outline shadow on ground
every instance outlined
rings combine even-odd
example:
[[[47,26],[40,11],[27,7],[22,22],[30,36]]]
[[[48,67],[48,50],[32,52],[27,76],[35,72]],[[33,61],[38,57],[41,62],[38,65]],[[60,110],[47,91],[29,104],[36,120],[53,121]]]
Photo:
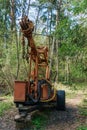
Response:
[[[41,130],[76,130],[77,127],[84,124],[84,122],[85,124],[87,120],[83,117],[80,116],[78,110],[78,108],[74,105],[69,104],[67,103],[66,107],[66,111],[57,111],[56,108],[53,107],[49,108],[45,108],[38,113],[41,114],[45,114],[43,115],[47,117],[46,125],[45,123],[44,127],[43,129],[43,125],[40,129]],[[15,107],[13,111],[13,109],[8,111],[8,112],[5,113],[3,117],[0,118],[0,130],[38,130],[36,129],[34,128],[36,127],[32,127],[32,123],[30,121],[20,122],[16,123],[14,120],[14,116],[18,113],[17,112],[15,109]]]
[[[57,111],[55,107],[47,108],[43,108],[45,109],[41,110],[39,114],[42,114],[42,116],[44,112],[44,116],[47,116],[47,120],[45,126],[44,124],[44,129],[43,126],[39,129],[42,130],[75,130],[79,125],[79,115],[77,107],[69,105],[70,104],[67,104],[66,111]],[[19,130],[35,130],[33,129],[37,130],[34,128],[32,128],[32,126],[31,122],[30,122],[26,121],[28,122],[16,123],[16,129]],[[37,115],[38,117],[38,114]]]

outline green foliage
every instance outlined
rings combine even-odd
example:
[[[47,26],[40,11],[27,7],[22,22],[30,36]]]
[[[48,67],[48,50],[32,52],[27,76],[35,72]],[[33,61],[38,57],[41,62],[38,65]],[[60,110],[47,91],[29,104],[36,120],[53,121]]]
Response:
[[[32,124],[35,126],[36,130],[40,130],[38,129],[42,130],[42,128],[44,128],[46,124],[47,118],[48,117],[42,114],[40,116],[39,114],[35,114],[32,120]]]
[[[75,14],[79,14],[81,12],[82,13],[83,11],[83,14],[86,10],[87,6],[87,0],[82,0],[84,1],[80,0],[79,1],[79,2],[78,4],[78,0],[74,0],[70,3],[73,5],[73,9],[72,9]]]
[[[77,46],[78,45],[66,43],[62,43],[60,50],[59,48],[59,53],[62,57],[69,56],[74,56],[78,50],[76,49],[78,49]]]
[[[0,116],[3,115],[4,111],[9,109],[10,107],[11,109],[12,104],[10,104],[7,102],[3,102],[1,103],[0,104]]]
[[[37,5],[41,5],[40,11],[39,14],[36,8],[36,14],[37,14],[41,15],[38,17],[42,23],[43,27],[39,27],[39,31],[43,30],[42,31],[42,33],[45,34],[47,33],[47,27],[49,32],[51,31],[52,36],[57,40],[58,40],[58,44],[59,48],[57,48],[55,44],[54,45],[54,53],[55,53],[52,60],[53,61],[51,71],[52,69],[52,79],[53,81],[56,74],[56,58],[54,58],[58,55],[59,56],[59,66],[58,64],[59,72],[59,79],[63,82],[71,83],[74,82],[79,81],[83,81],[87,80],[87,28],[86,26],[87,22],[85,15],[86,17],[87,0],[80,0],[78,3],[78,0],[74,0],[70,1],[67,3],[66,1],[62,1],[62,7],[60,4],[58,0],[36,0],[34,5],[39,6]],[[22,51],[21,46],[20,44],[21,40],[19,32],[17,32],[19,29],[19,25],[18,20],[20,16],[30,13],[28,11],[28,5],[29,7],[27,0],[20,0],[22,1],[15,0],[15,9],[14,20],[15,24],[13,32],[9,31],[11,30],[12,19],[11,14],[12,9],[11,6],[12,6],[10,1],[8,0],[0,0],[0,69],[1,67],[0,74],[0,84],[3,84],[11,87],[11,89],[13,85],[13,81],[18,78],[18,80],[23,80],[27,78],[28,68],[28,64],[23,62],[22,57]],[[36,35],[35,40],[37,45],[41,43],[46,45],[46,39],[42,37],[37,37]],[[59,14],[59,21],[56,21],[56,18],[57,10]],[[52,40],[49,45],[51,51],[52,45]],[[19,72],[17,77],[17,75],[17,69],[19,69]],[[44,6],[48,6],[48,8],[43,8]],[[47,24],[48,22],[48,27],[43,24]],[[58,26],[56,26],[56,22],[58,22]],[[66,10],[69,15],[66,15]],[[66,82],[67,76],[69,81],[67,81]],[[18,42],[18,49],[17,46],[17,40]],[[19,63],[19,68],[18,67],[18,61]],[[57,50],[58,49],[58,53],[57,55]],[[59,5],[61,6],[59,9]],[[48,19],[48,15],[49,13],[49,17]],[[57,9],[58,6],[58,11]],[[31,16],[31,11],[30,14]],[[38,26],[38,21],[37,24]],[[85,24],[82,23],[84,22]]]
[[[0,104],[0,116],[2,116],[6,110],[10,109],[13,105],[13,103],[11,99],[13,97],[4,97],[5,99],[5,101],[1,101]]]
[[[85,86],[87,86],[87,82],[79,82],[75,83],[75,81],[72,85],[71,89],[73,90],[73,88],[76,88],[76,90],[80,90],[86,92],[87,91],[87,87]]]
[[[39,1],[42,5],[43,2],[43,4],[46,3],[54,3],[56,1],[54,0],[48,0],[50,1],[46,0],[39,0]]]
[[[67,92],[66,95],[67,98],[70,99],[74,98],[76,95],[75,91],[70,91],[72,92]]]
[[[80,126],[75,130],[87,130],[87,127],[85,126]]]
[[[84,99],[83,103],[82,104],[79,108],[79,111],[82,116],[87,116],[87,99]]]
[[[66,74],[69,80],[68,82],[72,82],[70,80],[74,81],[78,80],[77,81],[83,80],[83,82],[86,78],[86,68],[87,68],[85,63],[86,57],[86,55],[82,54],[84,53],[82,52],[86,53],[87,47],[86,42],[87,44],[87,34],[85,28],[79,24],[73,25],[75,23],[70,19],[68,18],[70,17],[65,17],[64,15],[61,19],[61,20],[58,25],[54,34],[54,37],[55,35],[57,40],[58,38],[59,44],[59,50],[58,52],[60,61],[59,59],[59,79],[65,80],[64,76],[65,78]],[[84,49],[85,48],[86,48],[85,51],[83,51]],[[64,69],[65,71],[65,72],[63,71]],[[64,64],[65,61],[65,66]],[[67,59],[68,57],[68,61]],[[68,65],[68,69],[67,67]]]

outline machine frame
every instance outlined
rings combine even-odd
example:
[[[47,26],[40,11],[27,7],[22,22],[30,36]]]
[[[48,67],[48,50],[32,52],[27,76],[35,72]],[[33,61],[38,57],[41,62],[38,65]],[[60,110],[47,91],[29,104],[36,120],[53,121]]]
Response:
[[[34,29],[34,25],[32,21],[29,20],[27,16],[26,16],[21,19],[20,23],[22,34],[22,40],[23,52],[24,54],[24,49],[26,45],[25,42],[25,38],[26,38],[28,42],[27,51],[27,56],[23,55],[23,59],[24,57],[28,62],[29,60],[29,68],[28,81],[15,81],[14,88],[14,102],[18,108],[20,113],[23,112],[23,106],[21,110],[19,106],[21,103],[24,106],[29,106],[28,110],[25,112],[30,112],[40,107],[41,107],[42,104],[46,104],[54,102],[57,102],[57,108],[59,109],[58,105],[59,105],[61,110],[61,107],[64,111],[65,107],[65,93],[64,91],[60,93],[56,90],[55,89],[52,85],[50,81],[50,73],[48,60],[48,47],[44,46],[35,47],[37,46],[35,45],[32,33]],[[39,70],[41,69],[45,69],[45,77],[39,78]],[[59,98],[59,94],[61,97],[61,95],[62,94],[63,99]],[[57,101],[60,99],[62,101]],[[32,110],[31,108],[32,106]]]

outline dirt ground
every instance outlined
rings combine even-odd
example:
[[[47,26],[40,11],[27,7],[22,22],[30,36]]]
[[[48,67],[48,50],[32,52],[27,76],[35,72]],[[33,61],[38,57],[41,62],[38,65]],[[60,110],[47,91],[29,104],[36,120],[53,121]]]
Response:
[[[83,97],[81,95],[77,95],[75,98],[71,99],[67,99],[66,104],[67,102],[66,107],[66,111],[53,111],[50,115],[49,119],[49,123],[46,129],[44,130],[76,130],[77,127],[85,124],[87,125],[87,118],[85,118],[79,115],[78,106],[81,102]]]
[[[87,126],[87,118],[83,116],[79,115],[78,106],[81,102],[83,98],[83,96],[79,95],[77,95],[77,96],[71,99],[67,99],[66,102],[66,111],[58,111],[54,108],[50,109],[50,112],[49,119],[46,125],[46,128],[42,129],[45,130],[76,130],[76,129],[78,126],[86,124]],[[17,113],[17,111],[15,107],[10,110],[6,111],[3,117],[0,117],[0,130],[30,130],[29,126],[28,124],[28,128],[26,122],[19,125],[22,127],[19,128],[15,122],[14,119],[14,117]],[[23,128],[22,126],[23,124]]]

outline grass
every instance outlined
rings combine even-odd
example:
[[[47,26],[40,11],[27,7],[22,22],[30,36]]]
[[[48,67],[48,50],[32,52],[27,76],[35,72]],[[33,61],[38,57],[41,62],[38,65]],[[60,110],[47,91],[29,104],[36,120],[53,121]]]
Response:
[[[38,112],[37,114],[34,115],[32,119],[32,123],[34,127],[34,130],[44,130],[45,127],[47,123],[48,117],[47,115],[49,115],[50,112],[48,113],[48,111],[44,111],[39,114]],[[48,113],[48,114],[47,113]]]
[[[44,116],[36,114],[33,118],[32,120],[32,124],[35,126],[36,130],[40,130],[38,129],[42,130],[43,126],[44,128],[47,120],[48,119]]]
[[[2,116],[6,110],[10,109],[13,105],[12,98],[11,96],[5,96],[3,97],[5,100],[0,101],[0,116]]]
[[[71,87],[72,89],[77,91],[82,90],[84,93],[87,92],[87,82],[83,82],[81,83],[73,83]]]
[[[32,124],[34,125],[34,130],[44,130],[45,126],[47,124],[48,118],[46,115],[48,115],[49,117],[50,111],[47,110],[47,111],[44,110],[44,112],[42,112],[41,114],[35,114],[32,120]],[[79,111],[81,115],[83,115],[83,116],[87,116],[87,99],[84,99],[82,104],[81,104],[81,106],[79,106]],[[87,127],[85,126],[85,124],[83,126],[79,126],[76,130],[87,130]],[[71,95],[68,95],[70,97]],[[75,95],[76,93],[74,95]],[[73,96],[73,95],[72,95]],[[84,117],[85,118],[85,117]]]
[[[66,98],[71,99],[75,97],[76,95],[77,94],[73,91],[69,92],[66,92]]]
[[[81,126],[76,129],[78,130],[87,130],[87,127],[85,126]]]
[[[70,98],[74,98],[77,94],[83,94],[84,92],[84,94],[87,98],[87,82],[83,82],[85,83],[72,83],[72,85],[67,85],[59,84],[60,88],[61,90],[61,88],[65,90],[66,92],[66,97],[72,99]]]
[[[32,130],[44,130],[44,129],[46,125],[48,120],[49,120],[48,116],[49,117],[50,112],[49,110],[45,110],[40,113],[35,114],[32,119],[32,122],[31,120],[33,127],[34,125],[34,129]],[[75,87],[71,88],[72,87],[65,86],[61,84],[57,85],[58,87],[58,89],[62,89],[66,91],[66,97],[69,98],[74,98],[79,91],[83,92],[82,91],[84,90],[85,94],[85,97],[87,97],[87,93],[86,86],[85,84],[81,84],[75,85]],[[10,109],[13,105],[12,97],[10,96],[6,96],[3,98],[6,98],[6,101],[1,101],[0,104],[0,116],[2,116],[6,110]],[[82,104],[81,105],[80,107],[79,105],[79,113],[84,116],[87,116],[87,99],[84,99]],[[79,130],[87,130],[87,128],[84,123],[84,126],[80,126],[76,129]],[[77,90],[72,89],[74,88],[76,87],[76,89]]]
[[[85,119],[87,117],[87,95],[85,95],[86,98],[84,99],[82,103],[79,107],[79,112],[82,117],[83,115]],[[80,126],[76,129],[79,130],[87,130],[87,126],[85,126],[85,124],[82,126]]]
[[[80,107],[79,105],[79,109],[80,115],[85,116],[87,116],[87,99],[84,99],[81,105]]]
[[[32,120],[32,122],[35,127],[35,129],[33,130],[44,130],[45,127],[43,126],[46,126],[46,122],[47,122],[49,118],[46,116],[44,115],[48,115],[50,112],[48,112],[48,114],[46,112],[45,111],[43,115],[40,115],[36,114]],[[72,89],[65,86],[65,87],[60,84],[58,87],[59,89],[63,89],[63,87],[66,92],[66,97],[70,99],[70,98],[74,98],[79,92],[82,93],[82,91],[86,90],[86,85],[82,84],[81,83],[79,87],[79,84],[77,85]],[[82,104],[81,105],[80,107],[79,105],[79,111],[82,116],[87,116],[87,100],[85,99],[84,99]],[[85,126],[81,126],[76,129],[78,130],[87,130],[87,127]],[[85,97],[87,97],[87,95],[85,92]]]

